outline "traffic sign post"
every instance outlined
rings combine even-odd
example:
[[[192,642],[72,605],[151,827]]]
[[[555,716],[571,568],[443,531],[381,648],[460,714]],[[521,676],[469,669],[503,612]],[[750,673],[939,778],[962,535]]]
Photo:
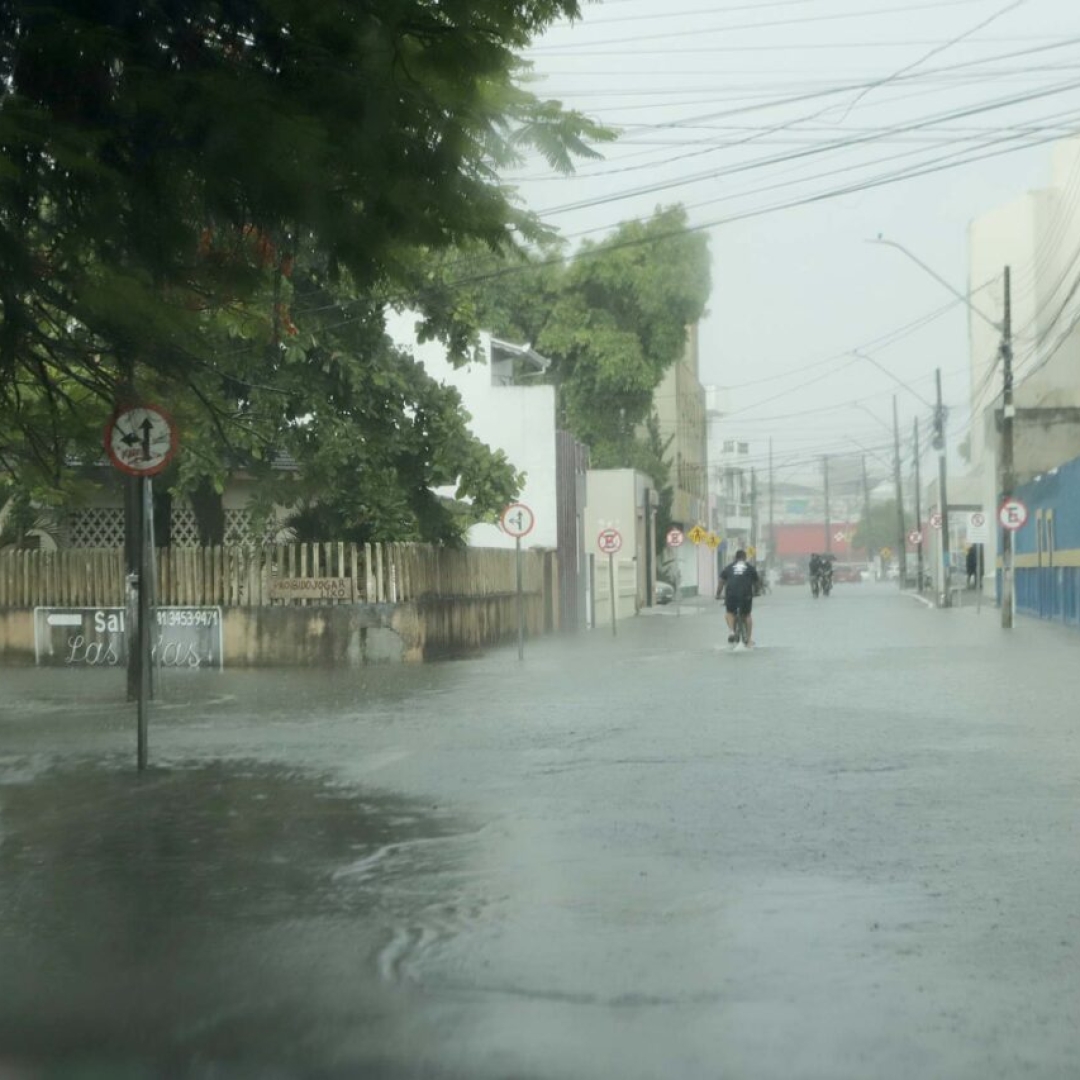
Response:
[[[918,529],[912,529],[908,534],[907,540],[912,546],[916,546],[922,543],[923,535]]]
[[[668,547],[676,549],[684,544],[685,536],[681,529],[673,525],[666,534],[666,542]],[[676,618],[681,617],[681,575],[677,560],[675,564],[675,600]]]
[[[1003,556],[1002,583],[1003,587],[1002,620],[1003,628],[1012,629],[1015,624],[1016,592],[1014,577],[1015,573],[1015,546],[1011,535],[1022,528],[1028,520],[1028,509],[1022,501],[1012,496],[1004,500],[998,510],[998,520],[1003,532],[1002,552]]]
[[[621,535],[616,529],[606,528],[599,533],[598,540],[599,551],[608,555],[609,565],[609,599],[611,611],[611,624],[613,637],[617,636],[617,616],[616,611],[617,599],[615,584],[614,556],[621,549],[622,543]]]
[[[137,725],[137,769],[145,770],[148,763],[148,732],[150,700],[153,694],[152,667],[154,651],[152,639],[153,621],[153,593],[156,574],[153,532],[153,510],[152,477],[167,468],[175,455],[178,441],[176,428],[170,416],[157,405],[139,404],[122,406],[115,410],[104,428],[104,448],[114,467],[137,480],[138,489],[125,505],[135,518],[134,543],[128,550],[127,596],[130,621],[135,629],[134,646],[129,652],[128,683],[129,698],[136,697]]]
[[[535,524],[535,516],[530,508],[522,503],[512,503],[505,508],[500,517],[501,528],[515,538],[517,611],[518,629],[518,658],[522,661],[524,652],[524,610],[521,538],[532,530]]]
[[[1026,506],[1020,499],[1012,498],[1002,503],[998,513],[999,521],[1003,529],[1012,532],[1018,531],[1025,525],[1028,519],[1028,511]]]

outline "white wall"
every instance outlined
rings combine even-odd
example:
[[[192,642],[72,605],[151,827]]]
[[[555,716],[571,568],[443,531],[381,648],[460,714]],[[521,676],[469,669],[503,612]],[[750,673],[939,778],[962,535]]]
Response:
[[[555,389],[546,385],[492,386],[490,366],[480,360],[456,369],[449,361],[445,347],[437,341],[418,343],[414,329],[418,316],[414,313],[387,312],[387,332],[397,346],[410,352],[433,378],[457,388],[469,417],[468,430],[493,449],[502,450],[515,467],[526,474],[525,484],[518,500],[532,508],[537,525],[523,540],[523,546],[557,547],[555,417]],[[513,548],[516,542],[496,525],[481,524],[470,528],[467,541],[473,546]],[[482,335],[481,356],[490,356],[490,335]]]

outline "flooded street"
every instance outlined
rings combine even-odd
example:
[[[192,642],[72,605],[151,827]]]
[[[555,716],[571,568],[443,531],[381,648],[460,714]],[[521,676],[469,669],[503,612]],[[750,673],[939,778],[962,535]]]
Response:
[[[660,609],[609,632],[528,643],[523,664],[513,648],[455,663],[344,669],[167,674],[150,725],[150,771],[136,775],[134,717],[117,672],[0,669],[0,1077],[427,1077],[459,1080],[681,1077],[842,1078],[1073,1076],[1080,1051],[1080,869],[1077,864],[1080,670],[1075,633],[1023,620],[1009,637],[994,610],[933,612],[891,587],[842,584],[827,602],[792,586],[755,602],[757,651],[730,653],[717,604]]]

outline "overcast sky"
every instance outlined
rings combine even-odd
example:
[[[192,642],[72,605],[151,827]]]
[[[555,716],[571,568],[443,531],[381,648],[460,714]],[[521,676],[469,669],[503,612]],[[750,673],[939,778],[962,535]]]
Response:
[[[942,368],[952,444],[960,442],[968,417],[967,315],[962,304],[897,250],[865,242],[878,234],[903,244],[960,289],[967,287],[967,229],[970,219],[1049,181],[1051,140],[1080,131],[1080,4],[1071,0],[778,0],[610,0],[586,5],[582,21],[555,27],[527,53],[538,77],[534,89],[622,131],[619,142],[604,148],[604,162],[582,164],[575,177],[554,177],[537,161],[513,176],[526,203],[570,238],[598,237],[623,219],[648,215],[658,204],[685,203],[694,225],[709,226],[714,285],[702,336],[702,381],[732,387],[732,435],[750,439],[760,464],[770,435],[785,476],[807,478],[820,469],[804,465],[824,452],[858,451],[856,443],[887,457],[893,392],[898,392],[902,432],[908,442],[914,416],[929,424],[930,410],[853,350],[865,351],[928,400],[934,397],[934,368]],[[1014,289],[1024,287],[1026,267],[1012,267]]]

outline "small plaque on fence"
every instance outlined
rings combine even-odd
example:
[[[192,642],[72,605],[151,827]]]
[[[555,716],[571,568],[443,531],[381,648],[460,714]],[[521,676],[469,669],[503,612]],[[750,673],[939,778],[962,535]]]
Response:
[[[272,600],[334,600],[353,601],[355,597],[352,577],[299,577],[297,578],[272,578],[270,582],[270,595]]]

